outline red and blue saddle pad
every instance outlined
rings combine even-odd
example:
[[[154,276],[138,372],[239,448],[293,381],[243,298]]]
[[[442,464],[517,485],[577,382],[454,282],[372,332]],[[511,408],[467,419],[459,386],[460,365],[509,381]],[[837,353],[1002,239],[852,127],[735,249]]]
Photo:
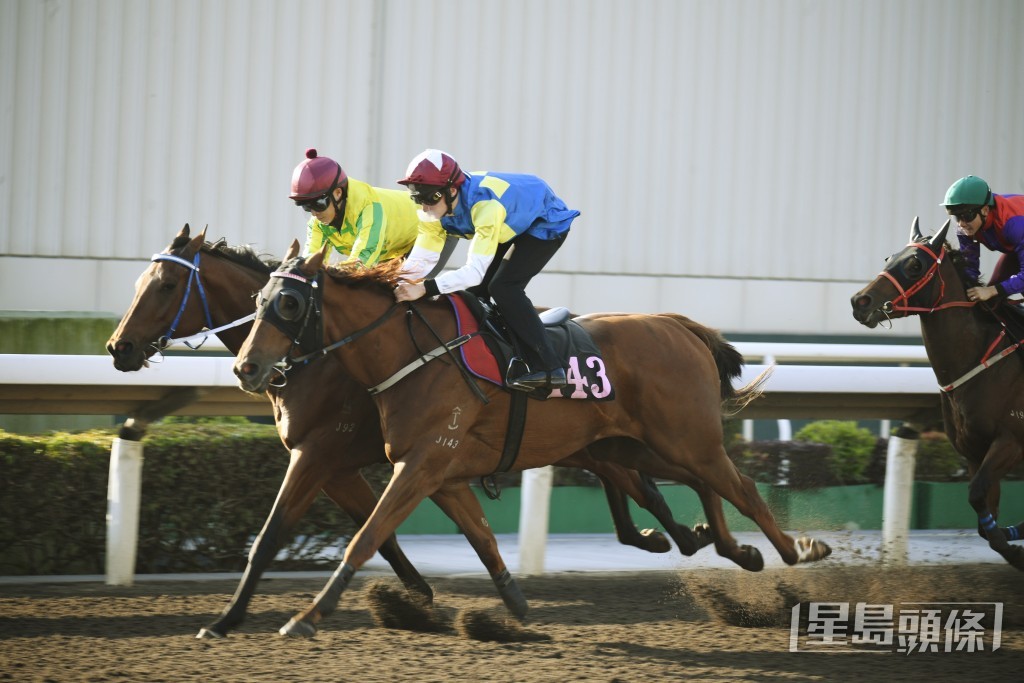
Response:
[[[596,345],[588,333],[576,322],[569,320],[562,325],[546,327],[556,351],[560,356],[566,369],[568,383],[566,387],[545,393],[540,390],[531,393],[530,397],[545,398],[564,398],[606,401],[614,399],[614,390],[603,359]],[[466,368],[475,376],[505,388],[504,371],[509,359],[496,357],[496,349],[500,344],[489,345],[485,337],[489,332],[474,335],[470,341],[458,348]],[[476,333],[481,329],[478,320],[461,294],[446,295],[453,308],[457,322],[458,336]]]

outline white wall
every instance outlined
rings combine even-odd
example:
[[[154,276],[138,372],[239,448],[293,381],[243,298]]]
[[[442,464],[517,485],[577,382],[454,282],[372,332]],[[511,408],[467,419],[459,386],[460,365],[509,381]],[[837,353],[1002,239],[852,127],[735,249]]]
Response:
[[[1024,192],[1024,89],[1019,87],[1024,61],[1024,4],[1016,0],[771,0],[523,1],[455,0],[160,0],[0,0],[0,310],[71,310],[122,314],[148,255],[163,248],[185,221],[235,243],[248,242],[278,256],[303,231],[304,217],[286,198],[291,170],[309,145],[340,160],[351,176],[391,188],[410,157],[428,145],[447,149],[468,168],[535,172],[582,213],[567,244],[530,290],[536,303],[592,310],[677,311],[731,332],[873,335],[853,322],[847,301],[905,241],[911,218],[920,213],[926,233],[944,220],[939,203],[948,184],[965,173],[981,174],[1000,192]]]

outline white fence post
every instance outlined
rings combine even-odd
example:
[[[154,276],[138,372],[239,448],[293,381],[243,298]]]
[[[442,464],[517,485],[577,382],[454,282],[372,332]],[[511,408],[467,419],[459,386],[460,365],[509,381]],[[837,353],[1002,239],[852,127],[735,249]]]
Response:
[[[908,542],[910,523],[910,515],[913,495],[916,454],[919,441],[919,432],[910,426],[903,425],[889,438],[884,485],[881,556],[883,564],[898,566],[906,565],[908,558]]]
[[[553,477],[553,466],[527,470],[522,473],[519,530],[519,573],[525,575],[539,575],[544,574],[545,554],[549,523],[550,496]]]
[[[137,545],[141,489],[141,476],[143,461],[143,447],[141,442],[115,438],[111,449],[108,489],[106,564],[106,585],[133,585]]]

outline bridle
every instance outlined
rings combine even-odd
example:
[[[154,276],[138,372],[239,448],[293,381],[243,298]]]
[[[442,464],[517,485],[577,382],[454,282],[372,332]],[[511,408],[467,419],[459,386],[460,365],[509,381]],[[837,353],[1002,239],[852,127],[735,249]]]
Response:
[[[323,289],[320,283],[323,271],[319,270],[312,278],[296,272],[297,266],[290,271],[280,270],[270,274],[272,279],[260,293],[257,302],[256,318],[270,323],[292,341],[284,358],[271,367],[278,375],[268,383],[279,390],[287,384],[287,373],[296,366],[322,358],[332,351],[351,343],[380,327],[400,308],[405,308],[410,337],[416,345],[412,329],[412,318],[417,317],[441,345],[425,353],[417,344],[418,357],[395,372],[384,381],[368,388],[370,395],[378,395],[430,361],[445,355],[450,356],[471,389],[485,405],[489,401],[469,375],[464,366],[455,359],[453,351],[480,333],[476,332],[462,335],[445,343],[413,302],[393,303],[373,321],[342,339],[296,357],[291,356],[294,349],[312,348],[323,340],[323,322],[322,309]]]
[[[284,358],[272,367],[279,377],[269,383],[271,387],[282,388],[287,384],[287,373],[297,365],[305,364],[326,356],[329,352],[355,341],[383,324],[399,307],[398,303],[392,304],[387,310],[371,323],[340,340],[297,356],[292,355],[295,350],[314,348],[323,341],[323,329],[322,306],[323,289],[320,285],[321,271],[311,278],[292,271],[280,271],[271,272],[271,280],[257,298],[256,319],[270,323],[292,341]],[[288,310],[287,305],[295,307]]]
[[[953,308],[971,308],[982,302],[976,301],[943,301],[946,294],[946,283],[941,274],[940,267],[946,252],[944,241],[936,254],[931,242],[911,242],[908,246],[927,253],[933,261],[925,274],[911,286],[905,289],[899,281],[887,270],[883,270],[879,275],[890,281],[899,293],[897,297],[883,304],[879,309],[891,322],[890,313],[930,313]],[[1022,346],[1022,342],[1016,342],[998,352],[994,351],[1008,336],[1005,324],[1000,320],[1002,329],[986,350],[978,365],[952,382],[939,386],[942,393],[948,393],[961,386],[971,379],[1013,353]],[[930,306],[921,307],[909,305],[910,298],[919,292],[937,276],[939,284],[939,292]]]
[[[971,307],[979,302],[971,301],[948,301],[943,303],[946,291],[946,283],[941,274],[940,267],[946,252],[945,243],[941,244],[937,254],[933,249],[931,243],[910,242],[907,246],[925,252],[932,260],[932,264],[921,278],[908,288],[904,289],[903,285],[887,270],[883,270],[879,275],[890,281],[899,293],[897,297],[883,304],[880,310],[888,319],[890,313],[931,313],[949,308],[960,307]],[[909,300],[931,282],[938,275],[939,289],[936,297],[931,306],[909,306]]]
[[[194,350],[198,350],[206,341],[210,337],[222,331],[245,324],[255,319],[255,313],[251,314],[214,329],[206,293],[201,280],[199,267],[201,252],[197,251],[191,262],[174,254],[154,254],[151,258],[151,262],[170,262],[178,264],[190,270],[184,296],[177,312],[167,332],[156,340],[155,347],[158,353],[177,343],[182,343]],[[206,323],[205,329],[196,334],[181,338],[172,338],[188,304],[192,290],[194,282],[201,301]]]

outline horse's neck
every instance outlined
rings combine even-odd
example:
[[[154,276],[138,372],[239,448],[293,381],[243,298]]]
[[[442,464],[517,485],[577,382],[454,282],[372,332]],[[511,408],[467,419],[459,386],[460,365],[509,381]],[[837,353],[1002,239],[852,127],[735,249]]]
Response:
[[[358,382],[370,387],[387,379],[400,368],[440,344],[431,334],[417,334],[417,338],[430,347],[417,348],[409,332],[410,324],[407,320],[412,316],[411,326],[419,332],[424,328],[418,316],[403,305],[389,313],[395,302],[389,293],[365,289],[352,289],[342,285],[332,286],[328,284],[324,290],[323,312],[324,344],[328,345],[364,330],[388,316],[379,326],[342,348],[336,356],[348,373]],[[426,300],[420,300],[414,304],[428,321],[431,327],[443,336],[447,331],[443,324],[444,310]]]
[[[1000,328],[995,324],[990,325],[981,320],[974,308],[949,308],[935,313],[921,315],[922,336],[929,360],[940,386],[949,384],[979,365],[1000,332]]]
[[[204,262],[202,270],[203,283],[213,325],[217,327],[229,324],[254,312],[256,307],[254,294],[263,288],[269,279],[269,275],[235,262],[215,251],[204,252],[208,258]],[[219,332],[217,336],[233,355],[237,355],[252,326],[251,322]]]

